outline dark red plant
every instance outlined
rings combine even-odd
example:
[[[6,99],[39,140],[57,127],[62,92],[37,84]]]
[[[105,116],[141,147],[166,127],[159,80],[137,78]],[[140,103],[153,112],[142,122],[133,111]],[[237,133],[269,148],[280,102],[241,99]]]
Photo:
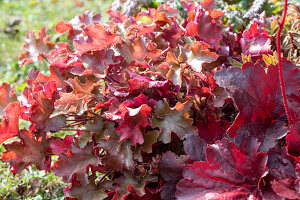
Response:
[[[300,73],[298,67],[288,59],[279,57],[279,62],[263,62],[271,55],[263,55],[271,52],[270,36],[254,22],[249,28],[236,34],[222,20],[223,13],[215,8],[215,0],[202,0],[200,4],[193,1],[180,1],[182,9],[177,10],[178,2],[172,1],[161,4],[156,8],[134,12],[133,7],[124,7],[122,13],[112,6],[108,12],[110,20],[102,24],[101,15],[88,11],[68,22],[59,22],[56,27],[57,32],[68,35],[69,42],[52,43],[44,27],[37,38],[32,31],[27,36],[27,42],[20,57],[20,66],[43,59],[49,63],[49,75],[33,69],[28,76],[27,85],[18,98],[9,84],[3,83],[0,87],[0,143],[4,143],[5,151],[0,159],[11,164],[13,173],[19,173],[33,163],[40,170],[52,171],[70,185],[64,191],[66,199],[142,200],[205,199],[233,200],[240,199],[300,199],[299,186],[300,181],[299,170],[300,163],[299,134],[300,107],[299,84]],[[28,121],[29,127],[18,128],[20,119]],[[55,154],[59,160],[52,165],[51,160]],[[250,55],[254,58],[255,62],[251,62]],[[7,143],[8,138],[15,141]],[[135,16],[126,16],[133,12]]]

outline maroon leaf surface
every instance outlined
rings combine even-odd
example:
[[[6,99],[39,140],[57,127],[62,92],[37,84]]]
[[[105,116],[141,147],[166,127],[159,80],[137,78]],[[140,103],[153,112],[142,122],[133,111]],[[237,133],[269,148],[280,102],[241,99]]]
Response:
[[[10,163],[13,168],[13,173],[20,173],[24,169],[33,163],[40,170],[44,169],[49,170],[51,161],[51,158],[47,155],[47,151],[49,147],[49,143],[45,139],[45,138],[41,136],[36,138],[33,133],[26,130],[21,130],[18,135],[21,141],[16,141],[10,144],[4,144],[6,151],[2,155],[1,159]]]
[[[89,183],[87,171],[90,166],[96,166],[101,163],[100,162],[99,158],[97,156],[93,155],[93,145],[92,143],[88,144],[83,148],[81,148],[73,144],[72,143],[71,150],[66,153],[61,154],[58,161],[56,162],[52,168],[53,172],[54,170],[55,175],[63,177],[63,181],[69,182],[71,181],[74,175],[76,175],[76,177],[80,182],[82,185],[86,185]]]
[[[214,21],[212,17],[203,9],[199,8],[196,8],[195,10],[189,13],[188,22],[186,26],[186,36],[192,36],[209,44],[213,46],[216,50],[219,49],[220,45],[219,43],[223,36],[222,35],[223,30],[222,29],[220,25]]]
[[[238,147],[233,143],[225,139],[207,147],[206,150],[207,158],[208,162],[195,162],[184,169],[183,174],[183,178],[177,185],[176,197],[181,200],[184,199],[228,199],[226,200],[235,199],[248,199],[249,195],[257,197],[259,188],[259,184],[262,178],[267,174],[268,170],[266,166],[267,162],[267,154],[262,152],[257,152],[259,144],[254,138],[245,138],[240,145],[240,147]]]
[[[132,142],[135,146],[138,144],[142,144],[144,143],[144,139],[141,130],[141,126],[145,127],[152,124],[149,123],[148,116],[151,112],[151,108],[148,105],[144,104],[139,107],[134,109],[129,107],[125,108],[126,109],[122,111],[122,115],[124,116],[124,120],[118,127],[115,131],[121,134],[120,141],[122,141],[128,138],[130,138]]]
[[[135,161],[134,163],[133,157],[132,144],[127,140],[120,142],[120,138],[116,133],[111,130],[106,133],[106,134],[110,134],[108,138],[102,139],[98,142],[98,146],[106,151],[106,155],[105,156],[102,160],[101,162],[106,166],[107,170],[113,169],[118,170],[122,170],[125,168],[129,170],[133,170],[135,166]]]
[[[253,23],[248,30],[245,30],[243,34],[243,38],[240,41],[242,48],[243,53],[246,54],[256,55],[259,54],[272,54],[271,47],[271,39],[267,31],[260,28],[259,29],[257,23]]]
[[[162,176],[166,182],[163,186],[162,189],[161,198],[164,200],[173,200],[175,199],[176,185],[179,180],[183,178],[182,173],[183,170],[185,166],[185,158],[183,157],[177,158],[175,154],[171,152],[166,152],[162,157],[162,161],[159,167],[160,171],[160,172]]]
[[[222,69],[215,73],[216,82],[221,86],[226,88],[231,95],[239,111],[239,113],[231,127],[227,130],[230,136],[236,136],[242,134],[249,134],[259,139],[261,143],[260,150],[266,151],[275,146],[275,140],[280,138],[286,135],[288,131],[284,120],[286,120],[285,113],[280,96],[278,76],[278,72],[275,66],[268,66],[267,72],[260,64],[246,63],[242,66],[242,70],[236,67],[231,67],[227,69]],[[283,64],[285,73],[286,91],[295,98],[299,95],[295,89],[295,86],[297,89],[297,82],[296,80],[299,75],[299,70],[295,69],[293,65],[286,60]],[[299,108],[295,100],[289,102],[296,106],[291,108],[293,114],[296,115],[294,110]]]

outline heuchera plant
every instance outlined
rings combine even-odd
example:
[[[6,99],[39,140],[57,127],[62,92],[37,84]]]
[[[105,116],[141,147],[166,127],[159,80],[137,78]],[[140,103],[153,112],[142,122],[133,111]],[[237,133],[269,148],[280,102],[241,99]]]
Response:
[[[199,3],[191,1],[181,1],[181,9],[177,10],[174,2],[168,2],[147,10],[140,11],[134,16],[128,16],[112,7],[108,12],[111,21],[101,22],[101,15],[88,11],[68,22],[59,22],[56,26],[57,33],[66,34],[70,42],[52,43],[44,27],[37,36],[32,32],[28,33],[24,47],[25,52],[20,55],[20,66],[43,59],[49,63],[49,76],[31,69],[26,86],[19,98],[9,84],[3,83],[0,87],[0,144],[15,136],[15,142],[3,144],[6,150],[0,159],[11,164],[12,173],[19,173],[32,163],[40,170],[51,170],[70,185],[64,189],[66,199],[93,200],[99,199],[150,200],[160,199],[167,200],[215,199],[222,200],[251,199],[300,199],[300,124],[299,67],[282,57],[282,67],[285,93],[292,124],[288,122],[280,86],[278,66],[268,32],[258,26],[259,19],[242,32],[235,33],[221,22],[223,13],[216,9],[214,0],[204,0]],[[31,125],[26,129],[19,129],[19,119],[29,121]],[[58,161],[52,164],[51,157],[58,155]],[[54,133],[63,131],[64,138]]]

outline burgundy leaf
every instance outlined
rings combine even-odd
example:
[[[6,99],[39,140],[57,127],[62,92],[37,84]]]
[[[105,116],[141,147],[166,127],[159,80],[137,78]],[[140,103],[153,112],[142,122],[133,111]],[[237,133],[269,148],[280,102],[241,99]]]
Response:
[[[288,179],[284,179],[277,181],[275,180],[272,185],[272,187],[275,193],[282,197],[289,199],[300,199],[300,194],[297,190],[299,187],[299,183],[300,179],[298,179],[296,183],[295,181]]]
[[[249,134],[259,139],[262,143],[259,150],[266,151],[275,146],[275,140],[280,138],[286,135],[288,131],[283,120],[284,111],[281,103],[278,103],[279,86],[277,69],[273,66],[269,66],[266,73],[264,68],[258,64],[249,63],[245,63],[242,68],[242,70],[236,67],[232,67],[220,70],[215,73],[215,77],[217,84],[227,89],[234,101],[234,102],[239,110],[239,113],[231,127],[227,131],[230,136],[236,136],[240,134]],[[288,66],[284,70],[291,70]],[[289,86],[286,89],[290,91]],[[289,78],[284,81],[289,81]]]
[[[47,132],[58,132],[60,131],[62,127],[66,126],[66,116],[62,115],[59,115],[49,118],[45,124],[44,131]]]
[[[113,130],[109,130],[105,133],[109,135],[109,137],[104,139],[101,139],[98,143],[97,147],[99,147],[105,150],[106,151],[106,155],[102,160],[101,162],[106,166],[107,170],[113,169],[117,170],[121,170],[125,168],[129,170],[133,170],[134,168],[133,153],[131,148],[132,144],[128,141],[127,140],[120,142],[120,137]]]
[[[49,147],[48,141],[42,136],[36,137],[33,133],[26,130],[21,130],[18,135],[21,141],[16,141],[10,144],[4,144],[6,151],[2,155],[1,159],[10,163],[13,168],[13,173],[19,173],[28,166],[34,163],[39,170],[45,169],[49,171],[51,160],[51,158],[47,155],[47,151]]]
[[[205,149],[207,145],[206,142],[197,135],[195,134],[189,134],[186,136],[186,140],[182,143],[184,143],[184,150],[185,152],[191,160],[196,161],[204,161],[206,160]]]
[[[104,74],[105,69],[111,64],[115,64],[116,63],[113,59],[114,52],[112,52],[114,51],[110,49],[108,50],[94,51],[89,53],[85,53],[80,57],[84,64],[88,64],[86,68],[92,71],[95,75],[98,74]]]
[[[225,139],[207,147],[206,150],[207,158],[208,162],[195,162],[184,169],[183,174],[183,179],[178,182],[176,195],[177,199],[222,199],[226,200],[235,199],[247,199],[251,195],[256,196],[257,190],[259,190],[259,184],[262,178],[267,174],[268,170],[266,166],[267,162],[267,154],[262,152],[257,152],[259,144],[254,138],[245,138],[242,142],[239,147]]]
[[[221,139],[223,135],[230,126],[230,124],[228,121],[219,119],[216,119],[212,116],[217,116],[216,112],[208,109],[204,111],[205,113],[205,119],[204,123],[203,121],[199,119],[196,123],[196,128],[197,126],[199,136],[203,139],[208,143],[212,143],[216,140]]]
[[[73,142],[73,137],[70,135],[66,135],[64,139],[58,138],[51,138],[50,141],[50,148],[51,150],[54,154],[59,156],[62,153],[66,153],[71,149],[71,145]]]
[[[175,199],[176,185],[179,180],[183,178],[182,173],[183,170],[185,166],[185,161],[184,157],[177,158],[175,154],[171,152],[165,152],[162,157],[162,161],[159,167],[160,172],[162,176],[166,182],[163,186],[162,189],[161,196],[163,200],[173,200]]]
[[[95,175],[93,175],[89,177],[89,184],[85,185],[77,185],[73,184],[71,187],[67,187],[64,191],[66,197],[69,197],[76,198],[79,200],[84,200],[86,199],[91,200],[95,200],[104,199],[108,196],[106,192],[106,190],[113,190],[112,182],[105,180],[96,184],[95,181],[96,178]]]
[[[136,176],[133,172],[129,171],[124,171],[124,176],[122,176],[114,180],[114,181],[117,185],[115,187],[118,192],[123,198],[124,199],[126,199],[127,195],[130,195],[131,193],[135,194],[140,197],[144,196],[146,193],[145,188],[146,190],[146,184],[152,182],[156,182],[158,178],[152,175],[148,175]]]
[[[189,15],[188,22],[186,26],[186,36],[191,36],[203,41],[206,42],[211,45],[217,50],[220,46],[219,42],[221,41],[222,37],[222,31],[223,31],[220,25],[214,21],[212,17],[203,9],[199,8],[196,8],[195,11],[190,12]]]
[[[296,199],[300,198],[299,187],[300,176],[299,175],[299,166],[300,162],[296,160],[292,157],[287,154],[287,151],[285,147],[279,148],[280,147],[272,149],[268,152],[268,156],[269,158],[267,166],[269,169],[270,177],[271,175],[273,179],[271,182],[273,191],[278,195],[278,196],[283,197],[290,199]]]
[[[259,28],[258,27],[257,23],[252,23],[249,29],[250,30],[245,30],[243,34],[243,39],[242,37],[240,41],[242,48],[242,50],[244,54],[249,54],[253,55],[262,54],[272,54],[271,45],[271,39],[267,31]]]
[[[291,155],[299,157],[300,155],[300,123],[295,123],[297,124],[292,124],[290,128],[290,134],[287,135],[286,140],[288,151]]]
[[[129,107],[124,108],[122,115],[124,115],[124,122],[120,124],[116,130],[115,129],[116,132],[121,134],[120,141],[130,138],[132,142],[135,146],[138,144],[142,144],[144,143],[144,139],[141,130],[140,126],[147,127],[145,126],[151,125],[148,121],[148,116],[151,112],[152,109],[148,106],[148,105],[144,104],[137,108],[127,108]]]
[[[71,150],[66,153],[64,153],[60,154],[58,161],[52,166],[52,169],[55,174],[55,175],[63,177],[64,182],[69,182],[71,181],[73,176],[76,175],[76,176],[82,185],[86,185],[89,184],[88,176],[88,172],[89,166],[96,166],[100,164],[100,160],[97,156],[93,155],[93,144],[91,143],[82,148],[81,148],[73,144],[71,146]]]

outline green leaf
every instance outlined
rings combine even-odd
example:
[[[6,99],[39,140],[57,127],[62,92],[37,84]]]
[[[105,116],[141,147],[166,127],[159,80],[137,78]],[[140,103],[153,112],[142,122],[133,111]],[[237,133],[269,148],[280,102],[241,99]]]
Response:
[[[166,144],[171,142],[171,133],[173,132],[182,140],[184,139],[185,135],[192,132],[196,132],[196,128],[192,126],[193,121],[185,116],[185,113],[192,107],[192,103],[187,101],[183,104],[179,102],[178,102],[174,108],[170,108],[166,100],[162,101],[159,101],[155,107],[154,109],[156,114],[156,115],[153,120],[153,125],[154,127],[158,127],[160,130],[160,134],[158,140],[161,141]]]

